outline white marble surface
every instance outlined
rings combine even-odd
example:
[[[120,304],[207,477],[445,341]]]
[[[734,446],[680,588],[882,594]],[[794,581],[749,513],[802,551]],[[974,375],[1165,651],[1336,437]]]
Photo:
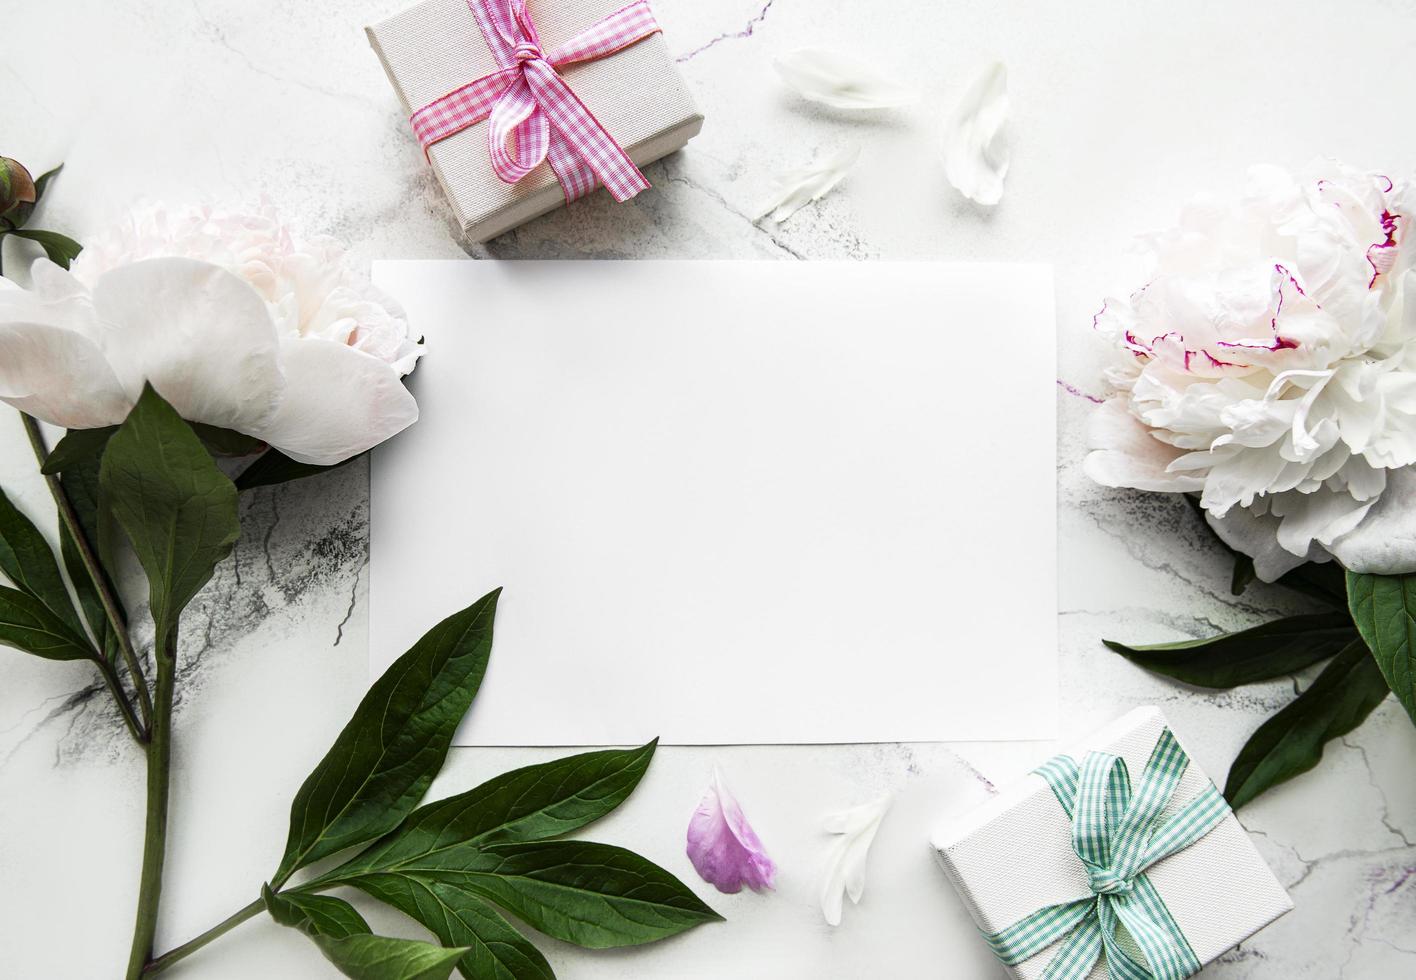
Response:
[[[686,152],[648,168],[654,190],[622,208],[601,195],[470,251],[475,256],[1031,259],[1057,263],[1060,378],[1079,392],[1097,392],[1101,354],[1087,327],[1104,291],[1128,283],[1130,236],[1168,221],[1194,190],[1231,191],[1251,162],[1298,164],[1320,153],[1387,170],[1416,170],[1416,131],[1403,122],[1416,81],[1416,3],[1373,0],[1334,7],[1316,2],[989,4],[817,0],[657,0],[656,7],[710,122]],[[40,167],[68,162],[42,223],[83,237],[132,197],[231,199],[265,194],[312,226],[350,239],[360,257],[458,257],[447,214],[360,29],[399,0],[163,4],[73,0],[6,6],[0,80],[0,151]],[[562,977],[990,977],[999,975],[924,848],[929,829],[1042,757],[1049,745],[665,748],[638,794],[592,835],[633,845],[691,880],[680,837],[713,763],[721,764],[784,869],[776,894],[707,897],[731,920],[648,949],[597,955],[545,943]],[[279,857],[288,799],[366,688],[367,470],[358,465],[314,483],[250,494],[239,549],[187,615],[168,894],[158,942],[170,946],[250,900]],[[141,764],[82,666],[47,664],[6,652],[0,707],[0,974],[19,977],[116,977],[127,942],[141,815]],[[1176,688],[1128,666],[1098,645],[1102,634],[1137,641],[1206,634],[1297,608],[1269,588],[1232,600],[1224,561],[1178,502],[1091,487],[1078,467],[1087,401],[1059,387],[1062,579],[1060,647],[1067,734],[1094,726],[1139,703],[1161,703],[1199,760],[1218,780],[1250,731],[1308,677],[1216,695]],[[1361,730],[1331,746],[1320,770],[1255,802],[1240,815],[1297,903],[1295,911],[1206,970],[1206,977],[1395,977],[1416,973],[1416,731],[1390,701]],[[1003,205],[989,213],[962,202],[943,184],[934,149],[943,108],[991,57],[1010,64],[1017,155]],[[810,43],[849,49],[922,86],[927,98],[917,109],[863,119],[810,108],[782,89],[769,66],[772,53]],[[814,908],[823,812],[891,791],[899,798],[877,841],[866,899],[832,932]],[[191,960],[172,977],[334,976],[303,938],[258,919]],[[852,140],[865,147],[858,169],[834,195],[778,228],[749,221],[773,173]],[[47,510],[12,417],[0,419],[0,478],[34,514]],[[450,792],[545,752],[457,750],[435,792]],[[1009,338],[980,335],[967,352],[967,367],[1007,377]]]

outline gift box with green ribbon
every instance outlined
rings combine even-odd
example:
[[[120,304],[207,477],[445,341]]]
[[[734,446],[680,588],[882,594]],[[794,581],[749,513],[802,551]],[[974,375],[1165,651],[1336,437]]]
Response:
[[[1088,738],[1072,751],[1055,757],[981,807],[936,835],[934,845],[939,859],[993,952],[1022,980],[1182,980],[1292,908],[1290,900],[1211,781],[1187,755],[1158,709],[1141,707]]]

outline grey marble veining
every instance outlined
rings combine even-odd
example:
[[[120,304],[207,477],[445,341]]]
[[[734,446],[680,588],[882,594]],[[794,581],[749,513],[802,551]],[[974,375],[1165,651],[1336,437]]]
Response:
[[[913,259],[1053,262],[1057,281],[1061,695],[1071,736],[1143,703],[1161,704],[1199,762],[1219,781],[1248,733],[1310,681],[1313,673],[1218,694],[1153,679],[1103,649],[1100,636],[1139,641],[1206,635],[1304,609],[1300,599],[1268,586],[1229,596],[1227,561],[1179,500],[1093,487],[1079,466],[1104,354],[1088,327],[1103,295],[1134,281],[1127,245],[1135,233],[1167,223],[1195,190],[1233,191],[1251,162],[1299,164],[1321,153],[1388,170],[1416,170],[1416,135],[1394,122],[1415,82],[1412,3],[1375,0],[1349,5],[1339,19],[1317,2],[1053,5],[902,2],[885,11],[859,0],[656,0],[656,9],[709,122],[687,150],[647,168],[654,189],[624,207],[599,194],[484,245],[463,247],[360,28],[397,8],[399,0],[238,4],[74,1],[6,12],[7,56],[0,64],[0,151],[40,167],[67,161],[42,223],[82,238],[131,198],[247,200],[264,195],[308,226],[349,240],[359,262],[375,257]],[[681,834],[713,764],[721,765],[784,871],[774,895],[707,896],[731,921],[644,951],[590,955],[545,942],[562,977],[946,977],[998,975],[923,845],[930,829],[1038,761],[1050,745],[969,744],[664,749],[639,793],[593,835],[630,844],[692,881]],[[367,466],[357,464],[314,481],[251,493],[243,501],[243,538],[185,618],[172,848],[161,945],[183,940],[251,899],[279,856],[289,798],[365,691],[367,675]],[[6,976],[113,977],[126,946],[142,806],[140,761],[86,669],[7,654],[0,700],[0,924]],[[1295,900],[1296,910],[1206,970],[1211,978],[1392,977],[1416,973],[1416,732],[1391,700],[1362,728],[1329,746],[1321,768],[1246,807],[1240,817]],[[935,154],[940,119],[971,77],[995,56],[1009,64],[1015,158],[1003,204],[990,211],[965,203],[946,186]],[[779,52],[816,43],[858,53],[923,90],[917,108],[858,118],[802,103],[779,84],[769,62]],[[891,791],[898,799],[873,849],[867,897],[833,933],[815,910],[822,814]],[[173,977],[334,976],[302,938],[262,921],[231,934]],[[836,192],[779,226],[754,220],[774,174],[853,141],[863,146],[859,166]],[[0,418],[0,480],[29,514],[47,515],[47,502],[13,417]],[[957,325],[962,369],[992,371],[1007,399],[1010,337],[999,324]],[[456,750],[434,792],[453,792],[547,750]],[[407,931],[397,918],[369,909],[376,927]],[[9,244],[6,269],[18,268],[22,248]],[[62,938],[81,921],[84,943]]]

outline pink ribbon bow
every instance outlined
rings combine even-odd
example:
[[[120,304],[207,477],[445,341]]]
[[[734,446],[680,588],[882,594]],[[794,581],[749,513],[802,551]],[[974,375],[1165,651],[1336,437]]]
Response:
[[[515,183],[545,160],[550,164],[569,202],[593,191],[597,179],[621,202],[650,187],[643,174],[556,71],[557,67],[608,56],[660,30],[646,0],[639,0],[607,16],[550,53],[544,52],[523,0],[467,0],[491,52],[502,68],[455,90],[416,111],[411,117],[413,129],[425,151],[434,143],[488,118],[489,152],[494,171],[503,182]]]

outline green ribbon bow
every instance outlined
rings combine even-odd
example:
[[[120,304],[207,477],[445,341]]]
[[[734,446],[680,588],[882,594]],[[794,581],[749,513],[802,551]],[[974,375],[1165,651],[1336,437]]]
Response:
[[[1157,862],[1191,845],[1219,824],[1230,808],[1212,783],[1169,817],[1160,819],[1190,760],[1167,727],[1162,732],[1134,794],[1124,759],[1104,752],[1089,752],[1080,766],[1068,756],[1055,757],[1035,772],[1045,778],[1072,824],[1072,847],[1088,873],[1091,895],[1043,908],[1002,930],[984,937],[1005,965],[1017,965],[1065,938],[1043,973],[1043,980],[1085,980],[1104,951],[1109,976],[1115,980],[1182,980],[1198,971],[1202,965],[1144,871]]]

